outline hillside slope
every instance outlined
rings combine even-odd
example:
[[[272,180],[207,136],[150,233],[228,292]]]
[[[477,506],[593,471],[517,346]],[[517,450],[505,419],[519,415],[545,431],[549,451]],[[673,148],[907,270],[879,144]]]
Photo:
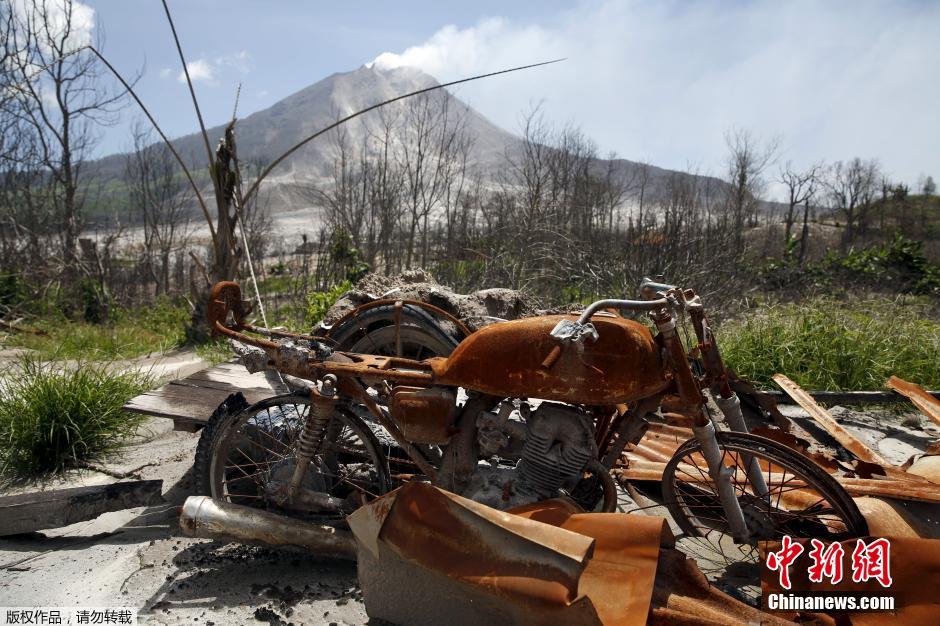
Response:
[[[303,138],[331,124],[339,118],[384,100],[438,83],[434,78],[415,68],[380,69],[364,66],[350,72],[336,73],[238,121],[237,132],[239,156],[243,161],[252,160],[268,163]],[[269,188],[273,211],[296,210],[309,201],[303,194],[291,192],[293,188],[311,183],[322,183],[332,169],[336,154],[334,139],[328,134],[306,145],[273,172]],[[516,154],[521,143],[519,137],[495,125],[478,112],[445,90],[449,110],[464,112],[466,129],[473,142],[469,165],[492,182],[505,166],[506,155]],[[380,112],[371,112],[343,127],[350,145],[357,147],[370,132],[376,132],[381,121]],[[172,141],[178,152],[204,168],[204,147],[200,135],[193,133]],[[125,156],[117,153],[97,161],[91,166],[107,178],[118,179],[123,175]],[[654,201],[660,195],[668,177],[677,173],[650,165],[647,198]],[[637,173],[640,163],[618,158],[614,166],[618,173],[629,178]],[[223,125],[207,130],[213,146],[223,134]],[[606,161],[598,158],[597,167],[606,169]],[[714,184],[723,184],[715,178]]]

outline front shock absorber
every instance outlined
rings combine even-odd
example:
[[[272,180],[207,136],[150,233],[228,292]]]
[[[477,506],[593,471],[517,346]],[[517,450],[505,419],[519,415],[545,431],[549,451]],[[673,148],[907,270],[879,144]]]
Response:
[[[288,499],[291,503],[302,482],[309,465],[314,456],[320,452],[323,444],[323,440],[335,408],[336,400],[336,377],[330,373],[322,378],[320,389],[314,388],[311,392],[311,400],[310,409],[297,442],[296,451],[297,463],[288,489]]]
[[[734,471],[723,463],[724,455],[718,444],[714,425],[709,418],[701,392],[691,370],[686,352],[676,331],[676,318],[666,310],[651,316],[656,324],[671,358],[678,394],[688,410],[694,409],[693,422],[693,433],[701,445],[710,476],[716,485],[720,501],[733,536],[738,541],[747,541],[750,535],[740,503],[737,498],[733,482]]]

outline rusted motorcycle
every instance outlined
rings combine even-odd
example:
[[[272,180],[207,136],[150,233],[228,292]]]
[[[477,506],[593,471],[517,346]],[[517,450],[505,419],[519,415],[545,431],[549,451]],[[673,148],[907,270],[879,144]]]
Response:
[[[271,369],[306,382],[306,390],[269,399],[214,421],[207,429],[197,481],[215,498],[309,519],[337,519],[406,480],[424,480],[492,507],[503,510],[565,495],[587,510],[616,511],[619,491],[610,472],[627,446],[641,440],[649,417],[663,406],[692,420],[694,437],[680,446],[662,475],[662,501],[687,538],[704,538],[716,552],[738,551],[730,560],[756,560],[756,542],[786,535],[834,540],[867,534],[867,527],[854,502],[827,472],[799,453],[772,440],[748,434],[739,401],[728,384],[727,373],[700,298],[691,290],[644,280],[640,300],[600,300],[577,315],[551,315],[490,324],[464,338],[449,356],[422,360],[340,351],[322,337],[264,330],[246,322],[250,308],[236,283],[218,283],[211,292],[209,319],[215,333],[232,339],[250,370]],[[721,430],[708,411],[706,390],[724,416]],[[620,316],[622,311],[647,314],[650,325]],[[682,337],[689,325],[695,334]]]

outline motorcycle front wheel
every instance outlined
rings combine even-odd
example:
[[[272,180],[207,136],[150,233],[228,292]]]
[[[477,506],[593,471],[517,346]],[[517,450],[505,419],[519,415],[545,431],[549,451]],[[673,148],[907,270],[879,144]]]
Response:
[[[297,441],[310,410],[310,395],[297,393],[278,395],[233,412],[220,411],[213,415],[200,437],[194,468],[197,492],[224,501],[323,523],[342,519],[360,505],[389,491],[391,484],[387,460],[373,432],[348,406],[337,404],[319,453],[308,464],[300,489],[308,496],[304,506],[290,504],[277,495],[291,479],[297,464],[296,451]],[[321,508],[311,507],[310,501],[323,502]]]
[[[662,484],[664,502],[683,535],[678,538],[677,546],[695,558],[706,577],[724,591],[753,604],[760,599],[759,541],[780,541],[785,534],[795,538],[817,538],[827,543],[868,535],[868,526],[852,498],[833,477],[807,457],[775,441],[746,433],[717,432],[716,437],[722,464],[732,470],[731,483],[751,535],[749,542],[736,541],[719,497],[718,488],[709,471],[700,443],[694,438],[681,445],[665,468]],[[753,459],[757,461],[766,482],[767,493],[756,493],[748,474]]]

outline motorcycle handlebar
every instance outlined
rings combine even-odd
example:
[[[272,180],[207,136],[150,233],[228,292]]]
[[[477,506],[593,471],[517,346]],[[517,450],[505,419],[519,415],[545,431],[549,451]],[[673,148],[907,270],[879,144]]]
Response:
[[[578,321],[581,324],[587,323],[594,314],[601,309],[610,308],[614,308],[623,310],[644,311],[659,309],[670,305],[669,301],[665,298],[652,300],[625,300],[611,299],[601,300],[593,303],[586,309],[582,313]]]
[[[667,292],[676,289],[678,286],[656,282],[646,276],[641,282],[640,287],[640,292],[644,294],[648,292],[652,293]]]
[[[577,325],[584,325],[588,323],[593,315],[601,309],[614,308],[622,310],[647,311],[659,309],[670,306],[670,301],[664,298],[653,300],[629,300],[607,299],[594,302],[584,310],[578,320]],[[553,367],[561,355],[563,348],[561,342],[550,351],[542,363],[542,367],[546,369]]]

